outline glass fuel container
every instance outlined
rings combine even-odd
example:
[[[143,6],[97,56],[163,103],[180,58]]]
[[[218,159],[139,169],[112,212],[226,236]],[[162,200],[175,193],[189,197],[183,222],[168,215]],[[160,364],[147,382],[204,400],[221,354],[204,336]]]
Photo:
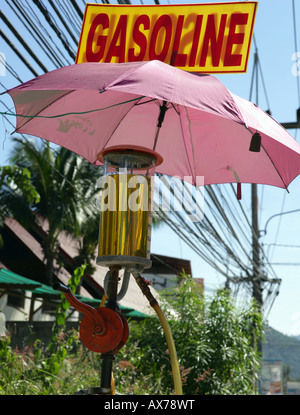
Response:
[[[152,195],[156,165],[160,164],[162,160],[158,154],[150,150],[139,147],[130,148],[112,147],[101,152],[97,157],[104,164],[104,175],[100,178],[101,184],[99,233],[99,239],[97,264],[108,267],[117,266],[131,270],[141,270],[151,267],[150,253],[152,218]]]

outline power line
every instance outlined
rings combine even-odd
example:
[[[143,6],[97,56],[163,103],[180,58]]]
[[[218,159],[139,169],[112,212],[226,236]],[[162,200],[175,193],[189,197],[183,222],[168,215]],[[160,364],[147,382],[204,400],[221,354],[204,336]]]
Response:
[[[60,40],[71,58],[75,61],[76,57],[76,55],[72,49],[71,49],[69,44],[67,40],[55,22],[45,6],[39,1],[41,0],[33,0],[34,4],[38,7],[40,11],[43,15]]]
[[[1,29],[0,30],[0,35],[7,44],[15,53],[19,58],[27,67],[30,70],[34,76],[38,76],[38,73],[37,73],[26,59],[14,45]],[[11,74],[14,75],[16,79],[20,82],[22,82],[19,77],[15,75],[17,73],[9,68],[11,68],[7,61],[6,66],[10,71]]]
[[[76,0],[70,0],[73,7],[80,18],[82,21],[83,17],[83,14],[81,10],[77,4]]]
[[[225,251],[231,259],[233,259],[236,264],[238,264],[238,270],[244,269],[248,274],[250,271],[249,265],[245,267],[245,262],[242,263],[239,257],[232,250],[230,245],[230,241],[226,244],[223,239],[217,232],[212,225],[205,225],[205,222],[208,220],[206,216],[202,222],[201,220],[201,225],[193,223],[187,226],[184,216],[177,212],[176,215],[178,220],[176,222],[172,221],[173,228],[177,226],[178,230],[177,233],[184,234],[185,239],[189,238],[190,240],[194,238],[198,243],[202,240],[201,244],[204,244],[209,250],[210,254],[212,254],[212,245],[214,248],[214,258],[223,264],[224,268],[226,265],[224,261],[225,255],[224,256]],[[219,226],[221,231],[223,227],[223,232],[228,234],[228,218],[226,218],[225,223],[225,228],[223,223],[219,222]],[[210,243],[207,236],[203,238],[204,231],[206,235],[212,234],[213,239]],[[251,263],[251,259],[247,253],[246,248],[242,246],[244,253]],[[167,219],[170,220],[170,216],[175,216],[174,212],[169,212]],[[208,210],[212,213],[212,207]],[[216,251],[217,247],[222,250]],[[218,208],[214,215],[220,210]],[[199,227],[200,225],[202,228],[202,233]],[[214,219],[217,219],[216,215]],[[221,253],[224,249],[224,253]]]
[[[36,56],[32,50],[27,44],[17,31],[16,31],[14,27],[6,17],[0,9],[0,17],[11,31],[18,40],[30,55],[31,56],[32,56],[37,63],[44,72],[47,72],[47,69],[37,56]],[[6,40],[7,42],[7,38],[5,35]],[[2,34],[4,35],[3,31]],[[37,76],[39,75],[34,75]]]
[[[62,62],[55,51],[50,44],[50,41],[46,42],[45,37],[41,36],[41,31],[36,29],[38,28],[33,23],[33,22],[24,9],[20,3],[16,0],[6,0],[6,2],[27,30],[32,37],[37,43],[37,44],[45,54],[50,61],[57,67],[63,66]],[[42,27],[39,25],[39,29]]]
[[[81,26],[83,18],[83,15],[80,19],[74,8],[75,7],[68,7],[68,5],[60,0],[56,0],[57,6],[58,7],[59,7],[69,24],[78,35],[78,38],[76,38],[75,43],[77,44],[81,31]]]
[[[33,4],[28,2],[30,0],[25,0],[24,5],[22,1],[23,10],[32,22],[32,26],[38,26],[41,32],[41,39],[46,45],[50,45],[51,42],[53,46],[51,52],[57,57],[63,59],[65,63],[59,66],[67,65],[71,63],[70,62],[65,55],[64,50],[61,50],[60,46],[56,40],[51,36],[51,34],[41,21],[39,17],[33,8]],[[18,0],[13,0],[16,1]]]
[[[78,43],[78,39],[76,39],[69,27],[69,26],[64,19],[56,6],[52,0],[48,0],[51,6],[62,23],[64,27],[69,34],[70,36],[76,45]]]

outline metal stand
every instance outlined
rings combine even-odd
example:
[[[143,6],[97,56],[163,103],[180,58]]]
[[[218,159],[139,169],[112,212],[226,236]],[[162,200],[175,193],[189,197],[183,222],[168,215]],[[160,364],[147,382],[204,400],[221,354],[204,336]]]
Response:
[[[96,261],[97,265],[105,267],[114,268],[117,264],[126,269],[139,270],[141,273],[144,269],[151,268],[153,262],[147,258],[140,257],[136,256],[116,255],[108,255],[106,256],[98,256]]]
[[[101,359],[103,359],[102,365],[101,380],[100,388],[98,393],[104,395],[102,394],[106,394],[111,395],[111,382],[112,376],[113,362],[115,358],[113,353],[109,352],[101,355]],[[107,284],[107,293],[106,291],[107,299],[107,307],[112,308],[110,309],[117,310],[117,305],[118,283],[120,266],[111,266],[110,271],[109,278]]]
[[[53,288],[64,293],[66,298],[73,307],[84,314],[80,326],[80,337],[83,343],[88,349],[101,354],[102,364],[101,378],[100,387],[87,389],[89,391],[82,391],[78,394],[98,394],[107,395],[112,394],[112,369],[115,356],[121,348],[125,345],[128,338],[129,332],[128,324],[126,319],[121,313],[117,303],[118,295],[118,285],[120,265],[115,265],[110,267],[106,281],[106,294],[107,299],[105,307],[94,308],[80,301],[75,297],[70,288],[60,283],[55,283]]]

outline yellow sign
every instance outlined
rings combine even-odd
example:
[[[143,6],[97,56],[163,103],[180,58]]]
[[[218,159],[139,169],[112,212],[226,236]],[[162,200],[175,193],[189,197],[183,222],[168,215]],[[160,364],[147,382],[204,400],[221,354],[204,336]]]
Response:
[[[257,1],[188,5],[156,5],[148,6],[87,4],[86,7],[77,56],[76,63],[93,62],[120,63],[124,62],[158,60],[188,71],[210,73],[223,73],[246,72],[257,6]]]

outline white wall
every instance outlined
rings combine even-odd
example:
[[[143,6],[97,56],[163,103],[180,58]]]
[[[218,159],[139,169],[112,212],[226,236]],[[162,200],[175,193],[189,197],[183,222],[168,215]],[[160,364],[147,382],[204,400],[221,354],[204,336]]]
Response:
[[[143,272],[143,276],[145,279],[150,281],[154,289],[158,291],[177,287],[178,283],[176,274],[161,274],[147,273],[147,270]]]
[[[25,291],[25,301],[24,308],[15,308],[11,306],[7,305],[7,301],[8,295],[6,294],[2,295],[0,299],[0,310],[5,316],[6,321],[28,321],[30,312],[31,300],[33,293],[29,291]],[[54,321],[55,317],[55,313],[47,313],[43,312],[41,308],[40,308],[43,303],[42,299],[35,299],[34,306],[34,311],[37,311],[33,315],[33,321]],[[77,311],[68,319],[71,321],[78,321],[78,317],[79,313]]]

